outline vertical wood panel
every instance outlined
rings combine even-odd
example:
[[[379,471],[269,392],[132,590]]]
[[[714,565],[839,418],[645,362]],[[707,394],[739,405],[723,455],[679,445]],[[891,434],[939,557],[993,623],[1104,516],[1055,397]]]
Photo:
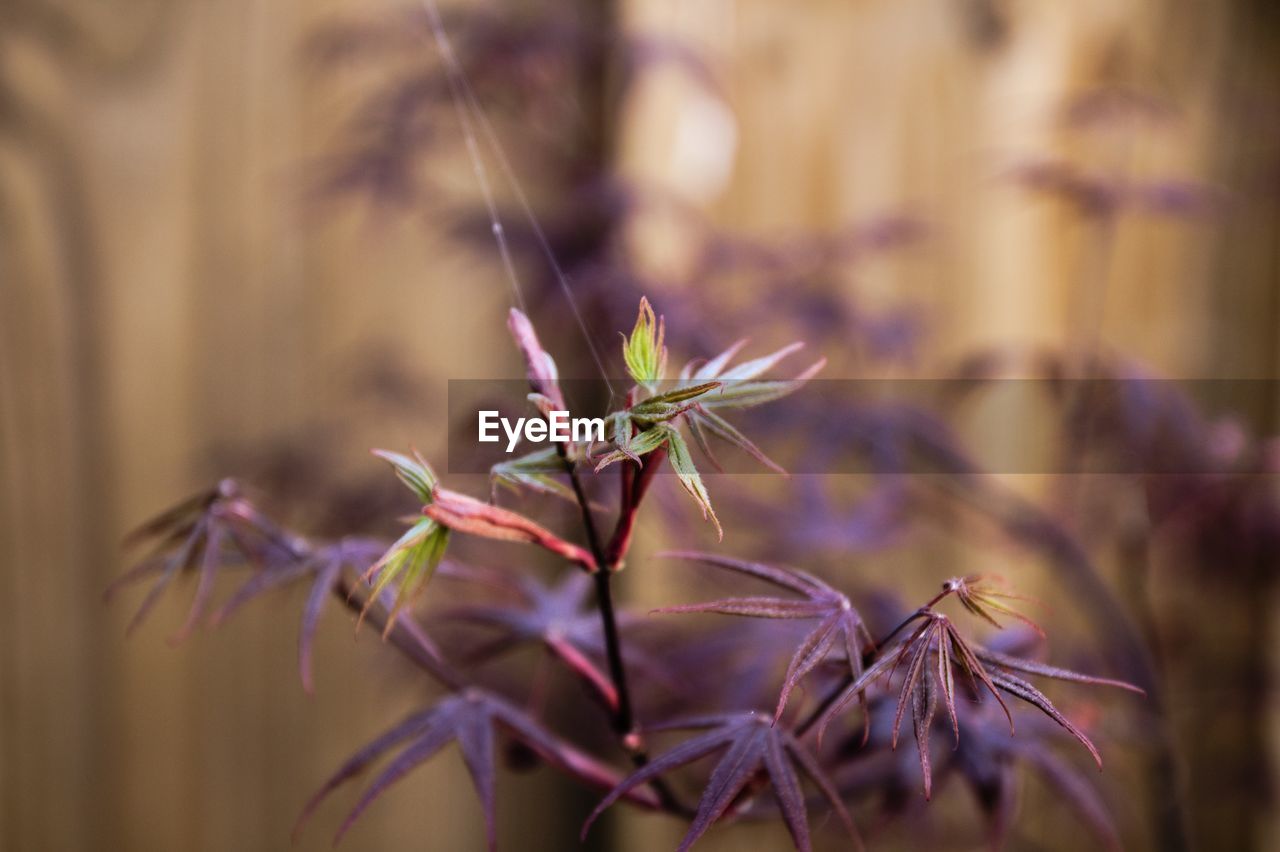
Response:
[[[442,447],[443,407],[396,419],[351,406],[338,378],[376,341],[403,354],[412,371],[442,397],[447,378],[501,374],[514,364],[498,333],[508,294],[493,266],[459,250],[442,225],[348,211],[320,221],[299,207],[308,160],[323,149],[337,106],[300,65],[300,44],[326,11],[365,4],[281,2],[114,4],[69,0],[35,13],[16,3],[0,29],[0,501],[0,847],[7,849],[281,849],[301,801],[348,752],[425,698],[368,635],[352,641],[349,621],[334,615],[321,630],[317,697],[303,697],[293,667],[297,596],[270,601],[174,651],[162,640],[180,621],[191,588],[168,599],[132,641],[122,634],[138,592],[103,610],[97,595],[124,564],[113,543],[127,526],[214,477],[213,448],[303,436],[319,421],[349,424],[335,467],[360,469],[368,445]],[[851,298],[886,305],[917,299],[941,317],[926,364],[938,368],[973,345],[999,340],[1062,344],[1097,326],[1103,340],[1175,374],[1272,374],[1277,364],[1273,201],[1259,202],[1229,239],[1206,228],[1133,219],[1121,224],[1102,261],[1090,267],[1091,236],[1061,205],[1034,200],[1001,177],[1012,156],[1089,154],[1056,120],[1065,97],[1118,73],[1179,101],[1186,113],[1175,129],[1142,138],[1131,156],[1166,172],[1231,182],[1236,160],[1256,157],[1231,99],[1274,68],[1265,39],[1235,55],[1227,7],[1188,0],[972,2],[941,0],[708,0],[627,0],[631,29],[669,31],[699,47],[724,82],[737,128],[738,154],[723,191],[688,194],[716,222],[757,234],[835,227],[903,209],[942,225],[919,254],[873,261],[842,283]],[[348,840],[349,848],[475,848],[480,814],[454,756],[421,770],[367,814]],[[621,145],[624,172],[682,193],[689,188],[673,149],[696,99],[689,81],[636,88]],[[530,781],[502,809],[513,845],[531,849],[537,827],[556,818]],[[673,820],[624,818],[627,848],[648,849],[679,837]],[[729,831],[707,848],[776,848],[780,828]],[[304,836],[303,848],[324,848],[349,798],[337,797]],[[979,39],[965,15],[990,6],[1000,25]],[[1089,292],[1103,269],[1108,283],[1103,302]]]

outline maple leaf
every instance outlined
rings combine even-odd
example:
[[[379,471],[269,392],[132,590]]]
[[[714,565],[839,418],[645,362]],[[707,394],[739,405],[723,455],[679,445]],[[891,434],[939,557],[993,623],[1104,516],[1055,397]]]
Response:
[[[1075,765],[1056,754],[1054,739],[1060,729],[1032,711],[1013,708],[1019,736],[1010,738],[1005,717],[994,703],[961,702],[956,706],[966,735],[954,749],[945,751],[934,770],[936,776],[956,775],[970,789],[985,821],[991,849],[1001,849],[1016,809],[1020,786],[1018,769],[1025,768],[1039,776],[1096,836],[1101,845],[1112,850],[1121,848],[1117,832],[1097,789]],[[878,793],[885,794],[885,806],[893,811],[915,803],[901,794],[919,782],[919,763],[889,749],[895,706],[894,697],[885,693],[869,701],[870,736],[861,740],[853,739],[836,751],[841,757],[830,775],[844,799]]]
[[[234,480],[224,480],[215,487],[194,495],[136,529],[126,537],[126,547],[149,539],[158,542],[153,554],[112,582],[103,596],[109,601],[123,588],[155,576],[153,584],[126,629],[130,634],[143,622],[162,594],[179,574],[189,571],[198,574],[197,586],[184,624],[168,640],[174,645],[188,636],[209,606],[217,574],[226,567],[252,565],[258,568],[295,562],[305,544],[281,530],[245,498]]]
[[[298,641],[298,659],[299,673],[305,690],[311,694],[314,690],[312,663],[314,640],[320,617],[328,600],[339,587],[344,569],[362,571],[377,560],[386,550],[386,543],[375,539],[353,537],[317,546],[292,562],[286,562],[257,573],[244,582],[210,618],[211,624],[219,625],[249,601],[269,591],[308,578],[312,581],[301,616]]]
[[[1015,768],[1023,766],[1040,776],[1079,817],[1106,849],[1115,850],[1122,848],[1116,828],[1097,788],[1071,763],[1056,754],[1049,739],[1056,729],[1041,722],[1042,718],[1023,712],[1018,713],[1020,736],[1011,739],[1004,730],[1003,719],[994,716],[981,705],[966,703],[960,707],[968,735],[956,751],[952,765],[972,790],[988,822],[988,831],[993,849],[1002,847],[1016,804],[1017,789]]]
[[[624,412],[619,412],[611,417],[611,433],[614,450],[601,457],[594,470],[598,473],[609,465],[628,459],[639,465],[641,461],[640,456],[651,453],[665,446],[672,429],[669,425],[660,423],[639,432],[633,432],[631,421]]]
[[[642,428],[653,424],[672,420],[696,405],[696,401],[712,391],[721,387],[722,383],[713,381],[690,385],[684,385],[668,391],[650,396],[629,406],[626,410],[627,417]]]
[[[875,661],[834,699],[818,720],[819,739],[829,722],[856,698],[862,699],[866,690],[883,677],[887,689],[900,665],[905,664],[892,727],[891,747],[896,749],[900,727],[908,706],[911,707],[926,797],[931,797],[932,779],[928,739],[940,693],[957,743],[961,735],[957,710],[955,669],[961,670],[973,699],[979,701],[984,690],[996,700],[1009,723],[1010,735],[1014,733],[1013,716],[1001,693],[1009,694],[1037,708],[1079,741],[1102,768],[1101,756],[1092,741],[1057,709],[1047,697],[1018,674],[1024,673],[1062,680],[1117,687],[1142,694],[1142,690],[1125,682],[1089,676],[973,646],[964,639],[947,616],[928,610],[920,610],[907,621],[920,620],[920,626]]]
[[[665,607],[654,611],[662,613],[716,613],[770,619],[798,619],[817,620],[818,624],[799,644],[787,668],[774,716],[775,723],[780,719],[794,688],[835,650],[843,651],[851,677],[856,680],[862,673],[863,650],[873,644],[862,618],[843,593],[810,574],[794,569],[785,569],[708,554],[691,552],[672,552],[663,555],[702,563],[748,575],[799,594],[802,598],[756,597],[731,598],[701,603]]]
[[[333,842],[337,843],[363,813],[390,786],[452,742],[457,742],[484,812],[488,849],[496,849],[496,770],[494,762],[497,727],[502,729],[549,762],[595,784],[614,782],[617,776],[607,767],[557,737],[523,711],[497,695],[478,688],[468,688],[444,698],[426,710],[413,713],[356,752],[323,785],[306,804],[294,828],[294,838],[318,806],[338,787],[357,777],[386,754],[399,747],[399,752],[370,783],[338,829]],[[631,800],[650,808],[658,806],[656,799],[646,791],[633,791]]]
[[[826,358],[820,358],[794,378],[787,380],[756,380],[788,356],[804,347],[803,342],[795,342],[767,355],[729,367],[729,361],[747,344],[745,339],[737,342],[715,357],[705,363],[689,362],[681,372],[681,381],[704,382],[717,381],[723,384],[718,393],[702,402],[703,408],[749,408],[785,397],[797,390],[825,366]]]
[[[602,698],[610,709],[616,710],[618,703],[617,691],[610,677],[601,664],[606,658],[606,646],[599,614],[587,605],[594,587],[591,578],[580,572],[572,572],[551,587],[529,577],[469,567],[450,573],[454,579],[484,584],[512,594],[509,602],[482,603],[457,606],[444,611],[436,617],[482,626],[498,632],[497,640],[487,644],[471,659],[483,658],[523,643],[539,643]],[[634,641],[625,643],[622,652],[628,666],[656,680],[670,680],[669,676],[653,658],[642,652]],[[622,627],[634,621],[624,613],[619,613]]]
[[[414,458],[383,450],[373,450],[375,455],[391,463],[401,481],[413,491],[423,505],[422,512],[430,522],[417,521],[404,544],[430,542],[435,531],[434,525],[485,538],[536,544],[579,564],[587,570],[595,570],[594,560],[584,549],[564,541],[537,523],[515,512],[439,486],[438,479],[425,461],[415,453]],[[442,556],[443,544],[432,547],[432,557],[438,564],[437,549]],[[392,549],[397,553],[408,552],[402,547]]]
[[[732,367],[728,363],[744,344],[743,340],[704,364],[690,363],[683,370],[676,388],[659,394],[653,390],[665,371],[664,319],[655,316],[647,300],[642,298],[636,326],[629,338],[624,338],[624,356],[633,380],[650,395],[609,416],[614,449],[599,460],[596,471],[627,458],[639,465],[640,455],[664,448],[682,487],[698,504],[704,519],[713,524],[721,540],[724,533],[684,437],[676,427],[680,420],[688,424],[690,433],[702,452],[718,468],[707,441],[707,433],[740,447],[771,469],[786,473],[713,408],[748,408],[784,397],[799,388],[826,364],[823,358],[794,379],[783,381],[754,381],[803,344],[795,343],[773,353]]]
[[[373,583],[373,591],[366,603],[365,610],[395,583],[398,590],[384,629],[384,636],[392,630],[401,610],[419,597],[445,556],[451,531],[497,540],[536,544],[578,564],[589,572],[596,570],[594,558],[583,548],[563,540],[536,522],[517,513],[439,486],[438,479],[424,459],[415,453],[413,458],[383,450],[374,450],[374,454],[391,463],[399,478],[421,500],[423,515],[366,570],[362,578]]]
[[[639,464],[639,455],[651,453],[665,447],[666,456],[682,487],[698,504],[704,520],[709,520],[715,528],[719,539],[723,539],[723,530],[712,506],[709,495],[698,471],[692,460],[687,444],[677,429],[669,423],[663,422],[657,423],[632,435],[630,418],[615,418],[614,433],[614,450],[603,457],[596,467],[597,472],[611,464],[628,458]]]
[[[461,493],[437,487],[434,501],[422,508],[426,517],[452,530],[462,533],[495,540],[534,544],[558,555],[590,572],[598,570],[593,557],[586,549],[562,539],[538,523],[516,512],[493,505]]]
[[[549,447],[506,461],[495,463],[490,470],[491,483],[495,486],[502,486],[518,492],[522,487],[534,492],[558,497],[573,502],[577,499],[571,488],[555,477],[565,473],[564,461],[555,447]]]
[[[704,383],[715,381],[722,384],[718,393],[697,399],[685,416],[692,435],[699,448],[715,466],[719,468],[706,436],[713,436],[742,450],[767,467],[781,473],[786,472],[770,459],[750,440],[714,410],[718,408],[749,408],[782,398],[797,390],[825,366],[825,359],[820,359],[792,380],[754,381],[761,375],[774,367],[789,355],[803,347],[803,343],[795,342],[770,354],[730,367],[729,362],[748,342],[743,338],[706,363],[691,362],[685,366],[680,375],[681,383]]]
[[[430,518],[420,518],[374,562],[362,574],[361,579],[371,583],[372,590],[361,612],[357,627],[361,624],[369,609],[385,592],[395,588],[395,595],[384,628],[384,638],[392,630],[402,610],[418,598],[442,561],[447,547],[450,528]]]
[[[1041,627],[1029,618],[1009,606],[1005,601],[1030,601],[1030,598],[1009,592],[1002,591],[993,584],[992,578],[974,575],[949,579],[943,585],[944,593],[953,594],[966,610],[997,628],[1003,627],[997,619],[997,615],[1011,617],[1025,624],[1043,638],[1047,636]]]
[[[632,379],[639,385],[647,389],[661,379],[666,368],[667,350],[664,344],[665,319],[656,316],[646,297],[641,297],[636,323],[630,336],[624,336],[622,349],[625,364]]]
[[[597,806],[581,829],[584,839],[594,821],[610,806],[639,785],[719,751],[724,752],[705,787],[688,830],[677,850],[685,852],[717,821],[726,816],[743,794],[750,796],[762,777],[770,783],[784,822],[797,849],[806,852],[811,848],[805,799],[796,768],[808,777],[830,804],[852,838],[861,848],[861,841],[851,819],[832,783],[809,751],[785,729],[773,725],[767,715],[750,712],[689,719],[656,726],[649,730],[707,729],[657,757],[621,781]]]

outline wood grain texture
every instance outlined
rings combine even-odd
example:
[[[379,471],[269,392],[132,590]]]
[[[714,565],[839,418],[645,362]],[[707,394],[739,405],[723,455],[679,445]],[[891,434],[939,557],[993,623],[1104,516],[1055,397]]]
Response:
[[[306,437],[336,416],[346,422],[333,465],[360,470],[370,445],[431,447],[444,428],[443,405],[396,417],[350,401],[341,381],[377,342],[439,396],[449,377],[501,374],[515,365],[498,332],[509,294],[494,264],[459,249],[441,225],[347,210],[317,221],[300,203],[306,167],[323,151],[343,102],[310,83],[298,48],[325,15],[360,4],[254,0],[131,3],[14,1],[0,7],[0,595],[0,849],[263,850],[284,848],[299,805],[348,752],[427,697],[367,634],[354,641],[346,619],[326,620],[319,642],[318,696],[306,698],[294,674],[295,598],[261,606],[174,651],[163,640],[182,618],[184,595],[167,600],[138,636],[122,638],[135,595],[104,609],[100,591],[125,565],[117,541],[131,525],[216,476],[220,450]],[[1103,240],[1060,203],[1031,197],[1002,177],[1019,157],[1122,157],[1147,169],[1246,190],[1259,182],[1276,150],[1255,140],[1277,130],[1245,96],[1274,82],[1276,34],[1255,4],[1096,0],[797,0],[625,0],[622,17],[633,32],[668,31],[698,48],[723,86],[737,141],[732,166],[718,183],[687,171],[704,160],[679,148],[719,119],[704,90],[664,70],[634,89],[619,126],[619,171],[680,193],[717,223],[755,234],[830,228],[902,211],[940,225],[922,250],[874,260],[832,285],[875,306],[918,300],[938,318],[923,366],[940,370],[958,354],[994,340],[1056,345],[1087,338],[1146,360],[1170,375],[1274,376],[1279,367],[1275,198],[1256,200],[1221,227],[1125,218]],[[345,848],[479,849],[480,812],[452,754],[414,775],[363,818]],[[1094,141],[1063,130],[1059,110],[1074,93],[1116,81],[1176,102],[1179,122],[1132,139]],[[556,848],[584,803],[542,776],[502,782],[505,848]],[[629,849],[665,848],[680,835],[674,820],[625,816],[598,843]],[[1245,841],[1280,830],[1256,802],[1199,813],[1202,836],[1239,824]],[[745,826],[707,840],[706,849],[779,849],[781,828]],[[680,240],[659,222],[638,232],[645,262],[679,265]],[[325,849],[349,799],[337,797],[307,830],[298,848]],[[1280,743],[1276,712],[1240,714],[1250,735],[1232,749],[1259,748],[1260,728]],[[1274,609],[1257,605],[1231,648],[1274,630]],[[1178,676],[1192,678],[1226,652],[1216,647]],[[1243,611],[1231,596],[1212,600],[1225,619]],[[1062,826],[1030,819],[1036,841]],[[457,181],[469,175],[462,161],[445,166]],[[1191,751],[1207,767],[1222,754]]]

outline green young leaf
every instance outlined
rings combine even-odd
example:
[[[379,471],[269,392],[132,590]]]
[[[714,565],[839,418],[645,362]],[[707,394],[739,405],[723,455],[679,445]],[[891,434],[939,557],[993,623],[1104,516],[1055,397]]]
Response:
[[[614,442],[616,449],[604,456],[598,463],[595,469],[596,473],[614,463],[626,458],[640,464],[640,456],[651,452],[662,446],[675,431],[662,423],[631,436],[629,422],[622,424],[615,420]]]
[[[699,402],[705,408],[750,408],[783,398],[798,390],[826,361],[821,361],[799,378],[788,380],[752,381],[735,381],[726,383],[719,394]]]
[[[727,381],[742,381],[756,378],[771,369],[788,356],[804,347],[803,342],[794,342],[769,354],[737,365],[731,368],[725,369],[720,365],[720,371],[712,377]]]
[[[652,396],[630,407],[627,412],[633,420],[639,423],[657,423],[671,420],[688,410],[696,404],[693,400],[720,386],[720,382],[708,382],[702,384],[680,388]]]
[[[390,610],[384,635],[389,634],[401,609],[415,599],[425,587],[443,558],[447,545],[450,531],[430,518],[422,518],[406,531],[364,575],[365,580],[375,578],[373,589],[365,606],[365,612],[392,583],[398,582],[398,588]]]
[[[694,385],[680,387],[649,397],[632,407],[632,412],[640,405],[681,403],[698,397],[721,386],[723,382],[717,381],[710,381]]]
[[[669,429],[666,442],[669,460],[683,487],[698,503],[702,511],[704,520],[709,519],[715,527],[719,538],[723,540],[723,531],[711,504],[708,493],[692,460],[687,443],[676,429]]]
[[[492,483],[518,491],[523,487],[533,491],[563,498],[572,501],[577,500],[572,490],[554,476],[564,472],[564,465],[556,448],[551,447],[509,461],[499,462],[492,467],[490,472]]]
[[[664,319],[656,317],[647,299],[642,297],[636,323],[630,336],[623,338],[623,357],[629,373],[637,384],[646,387],[660,380],[665,369],[666,357]]]
[[[797,390],[825,366],[825,359],[820,359],[793,379],[754,381],[760,376],[803,347],[802,343],[797,342],[783,347],[767,355],[730,367],[729,363],[746,342],[740,340],[714,358],[699,367],[693,361],[680,372],[683,381],[699,381],[720,380],[723,385],[719,394],[699,400],[703,408],[746,408],[777,400]]]
[[[704,430],[746,452],[762,464],[783,475],[788,475],[784,469],[774,462],[734,426],[714,412],[698,406],[687,416],[690,428],[702,452],[715,462],[703,434]]]
[[[377,449],[372,451],[374,455],[390,463],[394,468],[399,479],[425,504],[432,502],[434,490],[438,481],[436,476],[427,463],[415,449],[413,458],[390,451]]]

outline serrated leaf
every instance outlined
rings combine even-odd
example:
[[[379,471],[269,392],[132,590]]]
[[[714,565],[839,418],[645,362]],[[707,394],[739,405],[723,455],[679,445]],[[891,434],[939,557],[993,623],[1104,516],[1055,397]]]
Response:
[[[747,344],[748,340],[744,338],[737,341],[725,350],[695,369],[693,362],[687,365],[680,375],[684,379],[711,379],[719,377],[731,359]]]
[[[398,477],[418,498],[424,504],[431,503],[438,479],[425,460],[415,450],[413,458],[391,451],[376,449],[372,453],[392,465]]]
[[[640,456],[650,453],[666,444],[673,430],[662,424],[660,424],[631,435],[629,425],[620,433],[615,434],[615,445],[616,449],[604,455],[595,467],[596,473],[614,463],[627,459],[640,463]],[[620,444],[617,434],[625,436]]]
[[[495,819],[496,793],[495,747],[498,726],[553,765],[594,784],[616,784],[618,776],[589,755],[557,737],[523,711],[498,696],[478,688],[471,688],[444,698],[433,707],[412,714],[364,746],[340,766],[306,804],[292,832],[296,841],[305,822],[333,791],[356,778],[393,750],[400,749],[367,787],[338,830],[335,843],[389,787],[451,743],[456,741],[485,815],[487,848],[496,849]],[[657,803],[653,796],[634,790],[628,797],[638,804],[655,808]]]
[[[449,529],[428,518],[422,518],[415,522],[386,552],[381,558],[366,570],[363,579],[372,581],[373,588],[361,614],[361,621],[370,607],[392,583],[398,584],[396,595],[384,628],[384,636],[389,634],[401,610],[418,597],[433,575],[444,555],[448,543]]]
[[[648,404],[667,403],[678,403],[687,401],[703,395],[717,388],[721,387],[723,383],[719,381],[710,381],[694,385],[685,386],[651,396],[631,407],[632,412],[636,407]]]
[[[564,472],[564,464],[556,448],[552,447],[522,456],[512,460],[500,462],[491,467],[490,475],[494,483],[518,491],[523,488],[576,502],[574,491],[556,477]]]
[[[834,700],[818,721],[819,736],[831,720],[855,697],[859,697],[882,676],[892,680],[899,663],[907,661],[897,699],[892,731],[892,744],[896,747],[899,727],[908,703],[935,701],[929,690],[940,690],[958,741],[959,733],[953,670],[957,668],[966,676],[975,700],[985,691],[995,699],[1009,723],[1010,733],[1014,732],[1014,718],[1000,692],[1007,693],[1036,708],[1078,740],[1101,767],[1100,754],[1089,738],[1066,718],[1042,692],[1012,672],[1023,670],[1065,680],[1114,686],[1140,692],[1136,687],[1122,682],[1099,679],[1011,657],[970,645],[945,615],[922,609],[911,618],[925,619],[908,637],[881,654],[875,662]],[[931,790],[927,745],[917,738],[926,791]],[[931,654],[937,665],[928,665]],[[935,683],[925,685],[931,678]]]
[[[588,571],[594,571],[597,567],[591,554],[582,547],[562,539],[538,523],[516,512],[493,505],[449,489],[440,488],[435,491],[435,501],[423,508],[423,513],[443,526],[465,534],[503,541],[535,544],[578,564]]]
[[[954,577],[943,584],[944,590],[955,595],[957,599],[966,610],[997,628],[1002,627],[996,616],[1008,616],[1022,622],[1044,639],[1046,633],[1031,619],[1009,606],[1005,601],[1030,601],[1030,598],[1002,590],[993,585],[991,578],[979,576]]]
[[[646,402],[634,406],[627,411],[628,415],[637,425],[646,426],[670,421],[694,407],[696,403],[691,402],[683,403],[650,403]]]
[[[1006,672],[992,671],[991,679],[997,687],[1034,706],[1063,728],[1081,743],[1090,753],[1100,770],[1103,762],[1100,754],[1090,739],[1067,719],[1052,703],[1047,697],[1028,682]]]
[[[973,651],[978,658],[994,666],[1011,671],[1016,671],[1053,679],[1093,685],[1099,685],[1115,687],[1142,695],[1146,694],[1144,690],[1128,682],[1112,679],[1097,677],[1045,664],[1034,660],[1010,656],[976,644]]]
[[[626,413],[636,423],[653,423],[669,421],[694,407],[696,403],[693,401],[720,387],[722,383],[713,381],[674,389],[670,391],[651,396],[629,407]]]
[[[499,587],[515,600],[457,606],[438,613],[437,618],[471,625],[497,632],[497,640],[485,644],[481,652],[471,657],[472,662],[485,661],[500,653],[531,643],[540,644],[572,673],[580,679],[610,707],[616,709],[618,696],[606,669],[607,650],[599,613],[587,603],[592,597],[593,581],[581,571],[572,571],[559,582],[549,586],[528,576],[499,574],[494,576],[469,568],[463,572],[451,574],[451,578],[476,583],[489,588]],[[635,641],[624,641],[621,652],[628,669],[642,673],[651,680],[670,683],[671,677],[659,661],[642,650]],[[619,616],[619,627],[624,630],[634,622],[634,617],[623,611]]]
[[[677,430],[671,428],[666,442],[669,460],[683,487],[698,503],[705,520],[709,519],[715,527],[719,539],[723,540],[723,531],[711,504],[709,496],[691,457],[688,446]]]
[[[702,402],[703,407],[710,409],[715,408],[746,409],[782,399],[798,390],[807,382],[810,374],[790,380],[778,380],[757,382],[751,381],[727,382],[718,394]],[[816,373],[825,364],[825,359],[812,367],[808,374]]]
[[[803,347],[802,343],[793,343],[767,355],[730,367],[728,363],[741,347],[741,341],[695,371],[688,365],[682,374],[692,380],[719,380],[725,383],[718,394],[703,401],[703,408],[746,408],[777,400],[797,390],[825,366],[825,359],[820,359],[792,380],[752,381],[774,367],[788,355]]]
[[[845,652],[850,677],[856,680],[862,673],[862,652],[872,642],[861,617],[843,593],[813,576],[801,571],[742,561],[716,555],[690,552],[674,552],[661,555],[694,561],[751,576],[803,595],[802,599],[764,597],[732,598],[696,604],[665,607],[654,611],[661,613],[714,613],[761,618],[784,619],[816,619],[820,622],[797,646],[787,668],[774,716],[775,723],[780,720],[793,690],[838,647]]]
[[[190,634],[210,604],[215,576],[225,569],[250,565],[262,571],[286,568],[305,556],[305,543],[278,527],[247,500],[231,480],[225,480],[216,487],[190,498],[139,528],[126,539],[132,544],[149,538],[157,540],[156,551],[110,584],[103,596],[110,601],[122,588],[155,576],[154,581],[128,625],[127,632],[131,633],[141,625],[167,589],[179,575],[190,571],[197,575],[197,587],[182,627],[168,639],[172,645],[180,642]]]
[[[713,411],[704,408],[699,403],[687,416],[692,431],[704,429],[719,438],[746,452],[762,464],[778,473],[787,476],[787,471],[767,457],[759,448],[731,424]],[[709,449],[703,445],[703,452],[710,456]]]
[[[629,374],[638,385],[648,387],[662,378],[666,362],[666,348],[664,344],[665,324],[663,318],[656,318],[647,298],[642,297],[635,325],[630,337],[623,337],[623,357]]]
[[[725,369],[713,376],[726,382],[743,381],[755,378],[771,369],[790,354],[804,347],[803,342],[794,342],[768,355],[744,362],[729,369]]]
[[[786,731],[770,724],[768,717],[749,712],[675,722],[658,727],[664,730],[683,728],[711,728],[661,754],[623,780],[603,799],[584,824],[582,835],[584,839],[592,824],[604,810],[633,789],[667,772],[680,768],[717,751],[723,752],[701,796],[689,828],[677,851],[685,852],[705,834],[712,825],[727,814],[743,792],[762,774],[770,783],[796,848],[804,852],[810,849],[806,805],[793,764],[798,766],[808,775],[831,805],[859,848],[861,841],[835,789],[806,748]]]

